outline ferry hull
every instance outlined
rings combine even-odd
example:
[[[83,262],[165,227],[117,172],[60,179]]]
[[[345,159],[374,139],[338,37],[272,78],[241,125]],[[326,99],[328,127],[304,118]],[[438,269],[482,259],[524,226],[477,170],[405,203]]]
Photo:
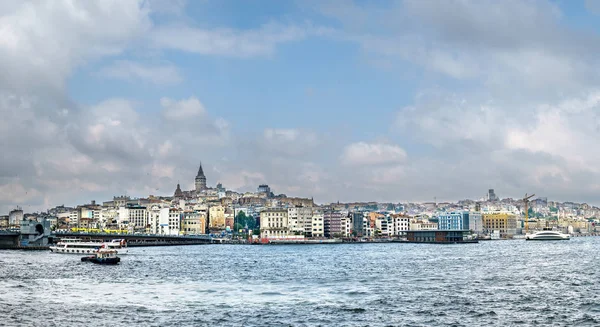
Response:
[[[565,241],[570,240],[570,238],[526,238],[526,241]]]
[[[52,246],[51,245],[50,250],[52,253],[67,254],[92,254],[96,252],[96,250],[95,249],[85,248],[68,248]],[[123,255],[128,253],[128,249],[126,248],[122,248],[120,249],[113,249],[118,252],[116,253],[119,255]]]

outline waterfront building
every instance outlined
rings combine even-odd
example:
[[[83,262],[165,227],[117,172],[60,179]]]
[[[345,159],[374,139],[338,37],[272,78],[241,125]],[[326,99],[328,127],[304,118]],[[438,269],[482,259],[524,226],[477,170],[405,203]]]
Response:
[[[22,221],[24,217],[24,213],[22,209],[18,207],[15,209],[10,211],[9,214],[9,227],[18,227],[20,226],[20,222]]]
[[[3,215],[1,216],[0,217],[0,229],[7,229],[9,226],[9,216],[7,215]]]
[[[83,228],[97,228],[100,220],[101,206],[96,205],[95,201],[92,201],[91,204],[77,206],[76,210],[77,214],[77,222],[76,226]]]
[[[167,207],[161,207],[158,205],[153,205],[150,209],[148,213],[149,227],[150,231],[149,232],[153,234],[168,235],[169,233],[169,227],[170,209]]]
[[[183,213],[181,209],[175,208],[169,208],[168,224],[168,228],[165,234],[170,235],[179,235],[180,233],[181,221],[182,215]]]
[[[351,212],[352,228],[352,234],[358,237],[360,237],[364,236],[364,214],[361,212],[353,212],[352,214]]]
[[[463,230],[469,228],[469,212],[462,212],[458,211],[456,212],[447,212],[441,213],[437,215],[438,223],[438,228],[441,230]]]
[[[79,211],[76,209],[73,210],[69,212],[68,225],[70,227],[77,227],[78,225],[78,221]]]
[[[273,208],[264,210],[260,214],[260,222],[261,238],[265,239],[272,238],[283,238],[289,236],[288,221],[288,210],[281,208]]]
[[[311,227],[313,211],[311,207],[295,206],[288,208],[288,221],[290,233],[300,235],[307,235],[313,232]]]
[[[364,233],[363,236],[368,237],[373,237],[375,233],[375,226],[374,222],[372,225],[370,217],[369,218],[368,216],[363,219],[363,229]]]
[[[517,228],[516,218],[514,214],[503,212],[495,212],[493,213],[485,213],[482,215],[483,227],[483,232],[486,234],[491,234],[495,231],[498,231],[500,238],[506,239],[507,238],[512,238],[516,233],[516,226]]]
[[[111,207],[104,207],[101,209],[100,216],[100,228],[109,229],[113,229],[111,228],[117,229],[118,227],[118,221],[119,211],[117,208]],[[60,221],[60,217],[59,215],[59,219]]]
[[[225,224],[225,228],[229,227],[231,231],[232,230],[233,230],[235,220],[234,211],[232,208],[225,206],[224,213]]]
[[[206,226],[206,215],[203,213],[191,211],[184,211],[181,221],[181,230],[182,234],[187,235],[194,235],[205,234]]]
[[[399,236],[403,235],[407,232],[406,231],[410,230],[410,217],[403,214],[392,214],[391,217],[392,222],[391,235],[394,236]]]
[[[349,237],[351,236],[352,228],[352,221],[351,217],[347,214],[342,214],[341,221],[341,236],[344,237]]]
[[[220,231],[225,230],[226,226],[225,217],[225,209],[222,205],[209,206],[209,213],[208,217],[209,221],[209,231]]]
[[[481,234],[483,233],[483,229],[482,214],[479,212],[470,212],[469,215],[469,224],[468,229],[477,234]]]
[[[125,208],[125,210],[128,210],[128,219],[129,225],[134,231],[139,232],[146,232],[148,225],[148,212],[145,206],[133,205]]]
[[[329,210],[325,210],[323,214],[323,231],[324,237],[330,238],[335,237],[340,237],[342,229],[341,228],[341,213],[338,211]]]
[[[376,218],[375,223],[375,231],[374,235],[377,236],[389,236],[390,234],[390,225],[386,216],[381,215]]]
[[[426,219],[420,219],[414,218],[410,220],[410,229],[411,231],[420,230],[437,230],[438,228],[438,224],[434,222],[432,222]]]
[[[311,232],[310,236],[313,237],[317,237],[319,238],[324,237],[324,215],[322,211],[315,211],[312,216],[311,219]]]
[[[421,230],[417,231],[407,231],[407,241],[417,243],[456,243],[473,242],[469,237],[469,230]]]

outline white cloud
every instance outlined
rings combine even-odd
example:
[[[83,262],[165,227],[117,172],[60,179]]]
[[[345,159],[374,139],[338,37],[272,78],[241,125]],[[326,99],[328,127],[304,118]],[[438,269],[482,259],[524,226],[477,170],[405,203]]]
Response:
[[[355,165],[369,165],[394,164],[403,163],[407,157],[406,151],[399,146],[391,144],[358,142],[347,145],[344,149],[341,160],[344,164]]]
[[[276,129],[268,128],[264,130],[264,136],[266,140],[273,142],[284,142],[295,141],[299,137],[300,133],[297,129]]]
[[[66,79],[75,67],[93,58],[122,53],[129,41],[145,33],[151,26],[147,9],[142,1],[124,1],[112,0],[96,2],[58,0],[45,2],[33,1],[20,1],[18,5],[3,7],[0,17],[0,69],[3,73],[0,77],[0,83],[4,89],[30,92],[36,90],[47,92],[47,89],[62,90]]]
[[[119,60],[103,68],[97,73],[101,76],[111,78],[124,80],[130,82],[136,82],[138,81],[151,83],[159,85],[179,84],[183,79],[178,69],[173,64],[144,64],[137,62],[123,60]]]
[[[237,30],[228,28],[204,29],[187,26],[160,26],[154,29],[152,35],[152,41],[156,47],[161,48],[178,50],[205,55],[220,55],[236,57],[250,57],[272,55],[277,44],[305,39],[308,35],[325,35],[328,30],[311,26],[288,26],[270,22],[255,30]]]
[[[191,97],[183,100],[176,101],[172,99],[168,98],[161,98],[160,102],[163,109],[163,113],[164,117],[170,120],[184,120],[197,117],[201,117],[205,115],[206,111],[202,103],[195,97]]]
[[[520,101],[536,99],[543,100],[558,99],[567,92],[577,92],[599,82],[600,60],[592,54],[600,50],[600,36],[596,33],[574,29],[564,22],[562,13],[556,4],[545,1],[445,1],[441,3],[419,0],[396,2],[384,10],[368,4],[344,3],[334,2],[330,5],[317,4],[317,11],[341,23],[341,28],[332,34],[337,38],[357,43],[376,63],[385,62],[388,67],[402,68],[417,65],[432,73],[424,77],[435,82],[446,77],[462,81],[474,81],[476,86],[483,85],[487,92],[500,97],[520,98]]]

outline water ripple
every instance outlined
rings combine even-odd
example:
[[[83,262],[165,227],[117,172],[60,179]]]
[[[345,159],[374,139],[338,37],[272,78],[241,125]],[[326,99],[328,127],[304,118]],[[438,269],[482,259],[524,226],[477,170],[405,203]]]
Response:
[[[175,247],[133,248],[117,267],[105,267],[80,262],[78,256],[58,255],[44,252],[0,251],[0,289],[4,290],[0,303],[4,316],[0,325],[23,326],[40,325],[39,317],[46,317],[42,325],[53,326],[76,325],[96,326],[117,325],[170,326],[529,326],[596,326],[600,324],[600,287],[598,281],[600,238],[577,238],[566,242],[499,241],[468,245],[362,244],[279,246],[208,245]]]

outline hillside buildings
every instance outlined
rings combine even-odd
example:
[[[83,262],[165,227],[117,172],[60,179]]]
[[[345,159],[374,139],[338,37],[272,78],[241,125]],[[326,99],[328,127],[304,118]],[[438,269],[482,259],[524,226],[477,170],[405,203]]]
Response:
[[[99,231],[104,230],[132,233],[147,233],[163,235],[188,235],[209,234],[220,237],[230,237],[235,233],[251,240],[253,234],[265,239],[274,239],[298,237],[315,238],[405,238],[408,231],[449,230],[467,230],[482,237],[509,238],[524,233],[523,222],[524,208],[521,200],[499,199],[493,189],[489,189],[486,197],[478,200],[463,200],[456,203],[442,202],[420,203],[388,203],[366,202],[315,204],[313,198],[288,197],[284,194],[275,195],[269,185],[261,183],[254,192],[236,192],[219,183],[214,188],[207,185],[207,178],[201,163],[194,178],[194,190],[182,190],[178,183],[172,196],[149,196],[145,198],[135,198],[125,195],[119,195],[99,204],[94,201],[72,207],[57,206],[44,213],[25,214],[22,209],[16,208],[0,218],[0,229],[18,227],[21,221],[43,219],[50,221],[53,229],[63,230],[74,229]],[[584,204],[569,202],[561,203],[540,198],[530,201],[529,222],[530,231],[546,228],[556,228],[581,233],[600,232],[600,208]]]

